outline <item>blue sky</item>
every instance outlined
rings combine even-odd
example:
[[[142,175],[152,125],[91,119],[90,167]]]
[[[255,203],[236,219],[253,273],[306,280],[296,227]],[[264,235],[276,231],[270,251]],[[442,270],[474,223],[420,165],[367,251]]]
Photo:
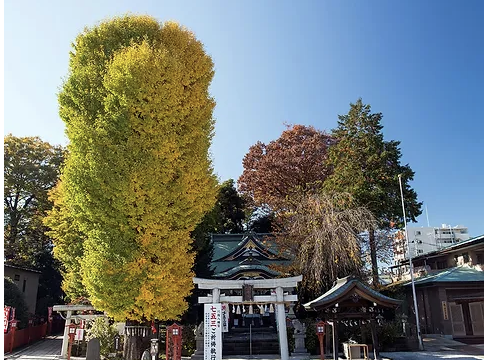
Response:
[[[84,28],[106,18],[130,12],[152,15],[161,21],[176,20],[191,29],[204,44],[216,66],[211,91],[217,103],[215,111],[216,131],[212,148],[215,170],[221,180],[239,177],[242,171],[241,162],[249,147],[258,141],[268,142],[279,137],[286,123],[312,125],[327,132],[336,126],[337,115],[347,113],[350,103],[361,97],[376,113],[382,111],[385,139],[401,141],[402,161],[409,164],[416,173],[413,185],[420,200],[427,204],[431,226],[445,224],[469,226],[471,236],[484,234],[484,169],[483,2],[479,0],[337,1],[169,1],[35,1],[11,0],[5,2],[5,113],[4,132],[20,136],[37,136],[54,144],[66,144],[63,122],[59,119],[56,93],[67,73],[70,44]],[[425,211],[417,225],[427,226]]]

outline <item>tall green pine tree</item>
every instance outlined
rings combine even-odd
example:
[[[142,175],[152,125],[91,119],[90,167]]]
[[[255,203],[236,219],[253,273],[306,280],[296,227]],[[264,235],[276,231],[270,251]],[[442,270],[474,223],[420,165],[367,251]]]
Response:
[[[337,144],[331,147],[329,153],[329,161],[334,173],[325,181],[325,188],[329,190],[345,191],[351,193],[359,204],[368,208],[376,218],[380,229],[396,228],[403,225],[401,201],[398,179],[398,174],[402,175],[407,215],[407,221],[415,222],[417,217],[421,214],[422,203],[417,201],[417,195],[410,185],[414,177],[414,173],[408,164],[402,165],[400,161],[402,155],[399,147],[400,141],[385,141],[382,131],[381,121],[383,117],[382,113],[371,113],[371,106],[363,104],[359,98],[355,104],[351,104],[348,114],[339,116],[338,127],[332,131],[333,137],[337,140]],[[378,271],[375,229],[369,229],[369,244],[372,266],[373,284],[378,286]]]

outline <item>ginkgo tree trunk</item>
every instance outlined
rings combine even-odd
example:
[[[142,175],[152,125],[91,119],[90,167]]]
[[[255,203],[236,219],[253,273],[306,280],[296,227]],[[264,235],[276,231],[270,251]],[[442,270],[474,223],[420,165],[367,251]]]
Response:
[[[116,320],[146,321],[176,319],[188,308],[185,299],[193,288],[191,272],[195,255],[190,252],[190,234],[202,217],[214,204],[217,184],[212,168],[209,151],[214,125],[212,114],[215,103],[208,91],[213,75],[213,63],[201,44],[190,31],[173,22],[161,24],[151,17],[126,15],[103,22],[79,35],[73,45],[69,75],[59,95],[60,112],[69,140],[69,154],[61,179],[64,188],[61,193],[62,208],[76,224],[83,246],[80,268],[82,283],[93,306]],[[127,358],[140,358],[142,348],[126,353]],[[56,238],[56,218],[49,221]],[[59,216],[59,211],[51,213],[52,217]]]

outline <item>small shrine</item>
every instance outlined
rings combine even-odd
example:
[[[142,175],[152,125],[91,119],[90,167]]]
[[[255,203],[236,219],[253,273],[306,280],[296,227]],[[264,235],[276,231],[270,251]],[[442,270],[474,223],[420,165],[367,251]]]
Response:
[[[377,321],[383,319],[382,314],[385,308],[397,308],[401,303],[401,301],[383,295],[367,286],[357,279],[350,276],[337,280],[332,288],[324,294],[308,303],[304,304],[305,310],[318,312],[320,317],[324,319],[327,323],[332,324],[333,359],[338,360],[338,347],[339,343],[338,334],[338,328],[340,323],[351,323],[355,325],[368,325],[371,329],[373,347],[375,359],[379,359],[378,342],[376,330]]]

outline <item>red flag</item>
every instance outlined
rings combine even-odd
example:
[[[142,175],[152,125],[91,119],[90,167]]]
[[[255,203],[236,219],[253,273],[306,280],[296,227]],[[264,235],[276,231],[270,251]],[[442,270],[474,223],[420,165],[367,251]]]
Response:
[[[5,306],[4,309],[4,333],[7,333],[9,321],[9,319],[11,307],[7,306]]]

